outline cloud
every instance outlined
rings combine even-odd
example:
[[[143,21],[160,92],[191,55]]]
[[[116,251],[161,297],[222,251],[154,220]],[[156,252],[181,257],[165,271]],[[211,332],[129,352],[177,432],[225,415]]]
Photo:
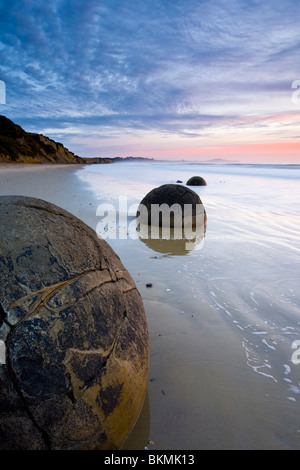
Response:
[[[119,135],[123,132],[155,131],[156,137],[160,131],[162,142],[166,133],[187,139],[206,135],[206,130],[222,128],[226,122],[247,122],[247,116],[291,111],[290,88],[292,81],[298,78],[300,33],[299,28],[300,13],[297,0],[264,2],[243,0],[192,0],[185,2],[178,0],[124,0],[77,0],[29,1],[3,0],[0,9],[0,79],[6,82],[7,98],[6,115],[32,130],[51,129],[67,138],[77,129],[79,137],[86,132],[107,139],[107,135]]]

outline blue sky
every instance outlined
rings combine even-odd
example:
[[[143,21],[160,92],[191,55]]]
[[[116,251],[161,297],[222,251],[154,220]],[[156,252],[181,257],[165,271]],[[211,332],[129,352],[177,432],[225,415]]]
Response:
[[[300,100],[291,85],[300,78],[300,5],[298,0],[273,1],[239,0],[83,0],[54,0],[50,1],[24,0],[2,0],[0,6],[0,79],[6,84],[6,104],[0,104],[0,112],[29,131],[41,133],[61,142],[68,148],[82,157],[128,155],[186,159],[226,158],[270,161],[274,144],[280,144],[283,152],[274,156],[274,161],[287,156],[291,162],[300,161],[300,141],[299,136]]]

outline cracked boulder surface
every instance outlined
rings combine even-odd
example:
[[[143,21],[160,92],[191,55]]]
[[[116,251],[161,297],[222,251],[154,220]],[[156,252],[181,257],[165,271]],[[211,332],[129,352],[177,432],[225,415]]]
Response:
[[[59,207],[38,199],[19,196],[0,196],[0,449],[29,450],[118,449],[136,421],[144,401],[148,378],[149,344],[147,324],[142,299],[131,276],[106,241],[99,239],[93,230],[77,218]]]

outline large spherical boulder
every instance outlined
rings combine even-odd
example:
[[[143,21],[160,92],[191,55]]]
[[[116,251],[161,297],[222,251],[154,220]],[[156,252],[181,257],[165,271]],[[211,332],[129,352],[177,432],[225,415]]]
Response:
[[[142,200],[138,206],[137,215],[139,234],[140,239],[150,248],[159,253],[165,253],[177,255],[184,255],[197,246],[203,240],[205,233],[207,220],[205,208],[199,196],[192,190],[184,186],[177,184],[165,184],[150,191]]]
[[[206,186],[207,184],[204,178],[200,176],[194,176],[190,178],[189,179],[186,184],[189,186]]]
[[[41,200],[18,196],[1,196],[0,201],[0,389],[0,449],[118,449],[134,424],[142,407],[147,388],[149,349],[147,324],[142,300],[134,282],[116,254],[105,241],[98,238],[94,231],[74,216],[58,207]]]
[[[142,224],[162,227],[165,226],[181,228],[185,224],[193,227],[198,221],[203,226],[203,220],[206,216],[203,204],[198,194],[186,187],[179,184],[165,184],[150,191],[142,200],[139,205],[137,213],[140,221]]]

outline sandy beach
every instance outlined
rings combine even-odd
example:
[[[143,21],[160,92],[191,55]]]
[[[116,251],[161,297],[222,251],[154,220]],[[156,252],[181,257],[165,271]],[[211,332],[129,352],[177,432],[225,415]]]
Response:
[[[291,342],[299,336],[299,295],[293,275],[271,279],[268,286],[258,273],[271,277],[274,261],[265,256],[262,269],[258,266],[268,243],[260,232],[262,226],[257,222],[266,215],[258,212],[253,231],[246,227],[247,217],[252,225],[247,204],[241,208],[243,219],[232,228],[236,221],[221,206],[219,192],[202,193],[208,212],[209,228],[203,248],[184,256],[159,252],[139,240],[127,239],[108,240],[134,279],[142,296],[146,310],[150,339],[150,371],[147,397],[139,419],[122,449],[162,449],[166,450],[187,449],[300,449],[299,400],[300,369],[291,363]],[[99,181],[104,181],[98,192],[80,176],[89,171],[88,166],[74,165],[16,165],[2,164],[0,168],[0,195],[16,194],[40,198],[58,205],[78,217],[95,230],[99,219],[96,214],[97,208],[101,202],[110,200],[105,184],[121,167],[101,164]],[[220,176],[208,175],[211,179],[211,186],[220,189]],[[294,233],[293,227],[284,226],[282,231]],[[234,250],[231,245],[233,237],[237,237]],[[251,263],[245,245],[251,249]],[[281,239],[282,250],[289,250]],[[146,287],[146,283],[153,283],[151,288]],[[287,304],[287,297],[289,288],[290,296]],[[284,319],[282,311],[288,312]],[[295,333],[287,337],[286,332]]]

